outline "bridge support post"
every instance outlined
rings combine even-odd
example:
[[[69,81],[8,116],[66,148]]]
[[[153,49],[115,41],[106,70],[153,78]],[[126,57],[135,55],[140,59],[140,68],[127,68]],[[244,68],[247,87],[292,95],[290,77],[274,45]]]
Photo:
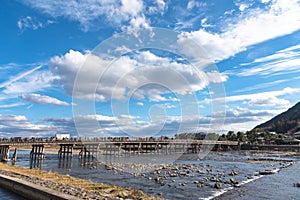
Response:
[[[15,148],[12,159],[13,163],[14,165],[17,159],[17,148]]]
[[[44,149],[44,145],[42,144],[34,144],[33,146],[32,144],[32,149],[30,153],[31,160],[32,159],[44,159],[45,155]]]
[[[30,169],[37,168],[42,169],[42,164],[44,160],[45,157],[44,146],[43,144],[33,144],[32,147],[32,149],[30,153]]]
[[[0,157],[1,161],[7,162],[9,159],[9,150],[10,146],[8,145],[1,145],[0,148]]]
[[[63,157],[68,156],[66,157],[72,156],[73,148],[73,144],[60,144],[60,148],[58,152],[58,154],[60,158]]]

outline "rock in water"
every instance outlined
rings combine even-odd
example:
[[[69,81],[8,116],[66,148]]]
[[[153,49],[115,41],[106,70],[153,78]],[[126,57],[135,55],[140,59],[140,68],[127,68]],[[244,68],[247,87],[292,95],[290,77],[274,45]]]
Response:
[[[222,184],[218,182],[214,184],[216,185],[214,187],[217,189],[222,189]]]
[[[296,188],[297,187],[300,187],[300,182],[294,184]]]
[[[234,178],[230,178],[230,182],[233,184],[237,183],[236,182]]]
[[[273,171],[260,171],[259,174],[262,175],[268,175],[275,174],[275,172]]]

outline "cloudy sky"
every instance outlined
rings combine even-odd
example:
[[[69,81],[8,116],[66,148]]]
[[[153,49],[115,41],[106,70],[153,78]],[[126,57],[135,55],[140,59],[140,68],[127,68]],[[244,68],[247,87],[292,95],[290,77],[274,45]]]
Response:
[[[0,137],[12,137],[51,136],[57,133],[70,133],[75,136],[131,136],[135,137],[146,136],[172,135],[179,132],[190,131],[225,132],[229,130],[246,131],[284,111],[299,101],[300,83],[300,1],[296,0],[230,0],[226,1],[208,0],[173,1],[165,0],[148,1],[138,0],[71,0],[67,1],[37,0],[2,0],[0,8],[0,24],[2,28],[0,34]]]

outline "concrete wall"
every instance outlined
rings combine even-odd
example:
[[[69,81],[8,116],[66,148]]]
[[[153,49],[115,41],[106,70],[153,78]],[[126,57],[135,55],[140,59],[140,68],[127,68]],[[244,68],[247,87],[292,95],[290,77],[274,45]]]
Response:
[[[51,189],[40,186],[17,178],[11,177],[4,175],[0,175],[0,187],[7,189],[27,199],[34,200],[68,200],[66,199],[75,200],[79,200],[79,198],[56,191]]]

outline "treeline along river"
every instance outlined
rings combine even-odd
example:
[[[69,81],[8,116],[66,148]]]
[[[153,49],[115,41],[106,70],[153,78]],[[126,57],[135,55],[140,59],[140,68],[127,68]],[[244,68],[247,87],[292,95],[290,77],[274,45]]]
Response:
[[[97,160],[90,158],[80,158],[77,154],[72,157],[59,158],[57,154],[47,154],[47,152],[44,160],[30,160],[29,150],[19,150],[16,165],[31,168],[39,168],[43,170],[49,170],[76,177],[123,187],[129,187],[141,190],[149,194],[162,197],[168,199],[225,199],[229,198],[236,199],[300,199],[300,188],[294,187],[293,184],[300,181],[300,162],[299,152],[245,151],[212,152],[203,158],[197,154],[183,154],[173,161],[173,157],[169,160],[165,157],[160,160],[160,155],[151,154],[113,155],[104,155]],[[0,196],[4,195],[9,199],[21,199],[13,195],[7,195],[7,191],[0,189]],[[139,160],[139,163],[135,163],[134,160]],[[132,161],[131,166],[127,165]]]

